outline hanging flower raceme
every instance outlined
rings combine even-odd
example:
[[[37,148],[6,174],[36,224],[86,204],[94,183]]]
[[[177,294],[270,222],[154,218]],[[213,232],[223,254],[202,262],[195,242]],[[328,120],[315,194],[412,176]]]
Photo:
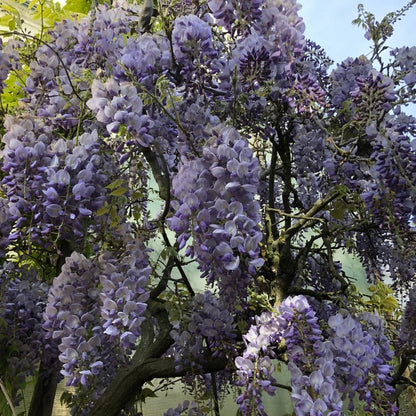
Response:
[[[4,41],[0,38],[0,95],[3,91],[5,86],[5,82],[9,75],[9,71],[21,69],[21,64],[19,60],[19,50],[23,45],[23,41],[16,39],[11,39],[4,45]]]
[[[276,75],[275,71],[271,71],[275,69],[272,60],[273,47],[268,40],[256,34],[252,34],[242,39],[238,44],[236,49],[233,54],[238,65],[238,67],[241,77],[241,81],[243,88],[257,89]]]
[[[209,0],[208,5],[218,25],[223,26],[228,31],[232,31],[232,27],[234,22],[238,21],[239,25],[243,27],[251,24],[261,16],[261,7],[264,0],[249,0],[245,1],[227,0]]]
[[[145,88],[149,91],[153,92],[155,83],[161,75],[166,73],[172,66],[172,57],[170,51],[169,43],[168,39],[157,35],[146,34],[139,37],[130,37],[121,52],[120,60],[114,71],[114,77],[120,81],[134,79],[141,86]]]
[[[359,77],[356,79],[357,85],[356,89],[350,92],[352,100],[356,107],[356,113],[354,119],[358,122],[362,122],[368,125],[377,121],[377,117],[383,112],[387,112],[392,109],[392,102],[397,101],[397,94],[395,90],[395,86],[392,79],[372,68],[366,77]]]
[[[403,354],[412,357],[415,355],[416,347],[416,294],[416,289],[414,286],[409,292],[409,297],[407,301],[401,323],[398,343],[399,347]]]
[[[293,149],[294,168],[296,171],[296,178],[299,189],[298,195],[303,207],[311,206],[320,196],[320,193],[324,187],[324,174],[325,170],[324,163],[328,156],[329,152],[327,146],[325,134],[320,130],[309,130],[301,126],[297,126],[297,130],[292,149]]]
[[[44,331],[42,327],[42,317],[47,299],[48,285],[37,278],[36,273],[25,268],[18,268],[16,263],[4,262],[0,270],[0,320],[2,331],[0,346],[0,354],[3,365],[7,365],[8,371],[2,374],[3,381],[12,387],[12,394],[16,399],[16,406],[22,397],[18,391],[24,384],[27,376],[34,376],[37,370],[41,356],[42,350],[45,346]]]
[[[256,195],[260,172],[259,164],[248,144],[234,129],[220,125],[211,132],[212,136],[204,147],[202,156],[194,159],[184,160],[173,180],[172,187],[173,195],[177,199],[171,203],[175,214],[168,221],[169,227],[177,233],[177,238],[182,249],[192,236],[191,243],[187,250],[187,255],[195,256],[203,275],[210,284],[217,283],[226,304],[230,307],[236,303],[238,299],[245,299],[249,282],[263,262],[260,256],[259,243],[263,237],[259,229],[260,210]]]
[[[145,288],[150,274],[146,249],[141,241],[135,240],[126,235],[127,241],[122,253],[105,252],[95,262],[76,252],[67,258],[59,276],[55,278],[51,287],[45,312],[43,328],[47,331],[47,338],[57,341],[60,353],[59,358],[62,364],[62,373],[66,378],[68,384],[80,388],[80,395],[87,394],[91,400],[96,400],[105,388],[119,366],[128,363],[132,352],[136,347],[137,340],[141,333],[140,326],[143,321],[149,295]]]
[[[185,400],[184,402],[180,404],[175,408],[171,408],[166,411],[163,416],[186,416],[184,415],[191,416],[204,416],[204,414],[199,408],[197,404],[198,403],[192,402],[187,401],[189,400]]]
[[[404,47],[398,48],[390,52],[394,59],[394,68],[396,73],[395,75],[399,77],[403,77],[403,80],[406,87],[403,91],[399,91],[401,96],[406,103],[407,100],[411,101],[415,90],[416,82],[416,66],[415,62],[416,48],[415,46],[412,47]]]
[[[278,321],[275,314],[269,312],[265,312],[255,318],[256,324],[251,326],[248,332],[243,337],[246,347],[242,356],[236,358],[235,363],[237,370],[238,381],[236,382],[237,386],[244,387],[244,391],[237,399],[237,404],[244,415],[250,415],[257,411],[262,415],[267,415],[264,408],[263,399],[263,391],[274,396],[276,388],[274,384],[276,381],[273,375],[275,367],[271,360],[276,357],[272,348],[280,343],[282,339]]]
[[[103,205],[108,191],[105,187],[116,168],[114,161],[101,152],[103,144],[99,139],[96,131],[85,133],[74,139],[66,140],[56,137],[50,127],[38,119],[27,118],[18,120],[8,116],[5,121],[6,133],[3,137],[4,148],[2,169],[5,175],[2,182],[9,198],[10,221],[14,221],[14,232],[9,236],[9,240],[13,241],[23,235],[30,235],[31,241],[47,246],[57,239],[63,238],[72,241],[84,235],[91,223],[91,215]]]
[[[275,390],[273,372],[274,368],[270,360],[276,357],[276,349],[280,346],[285,345],[289,371],[291,375],[292,399],[295,405],[296,416],[318,415],[327,416],[341,416],[344,403],[352,411],[360,404],[354,399],[359,398],[364,404],[364,410],[371,414],[390,416],[396,414],[397,408],[388,400],[392,390],[390,373],[393,367],[389,364],[393,355],[389,347],[389,342],[384,332],[384,323],[378,315],[364,313],[354,317],[343,309],[329,317],[327,328],[323,330],[314,311],[306,297],[302,296],[287,297],[274,313],[266,312],[262,314],[244,337],[246,348],[242,357],[237,357],[235,361],[239,378],[238,385],[247,388],[237,400],[244,415],[250,415],[253,408],[260,409],[260,414],[266,415],[262,402],[261,391],[273,394]]]
[[[104,70],[107,76],[111,75],[116,66],[125,45],[126,38],[132,31],[136,31],[139,23],[140,15],[140,7],[139,5],[122,1],[115,1],[113,7],[106,5],[100,5],[95,8],[94,12],[82,19],[76,29],[76,42],[73,48],[75,54],[78,62],[84,67],[88,66],[88,62],[97,66]]]
[[[273,56],[282,62],[286,61],[286,70],[290,70],[289,66],[293,60],[303,55],[305,43],[305,39],[303,34],[305,27],[303,19],[297,14],[301,7],[299,3],[295,0],[268,0],[264,2],[262,10],[261,17],[255,22],[254,27],[259,35],[265,38],[274,45],[274,51]]]
[[[351,92],[356,90],[358,86],[357,78],[363,78],[367,77],[372,68],[371,62],[363,56],[355,59],[349,58],[344,61],[335,68],[330,75],[331,83],[331,88],[330,92],[332,104],[339,110],[342,110],[344,103],[348,102],[351,111],[352,109]],[[344,114],[345,117],[348,114]]]
[[[374,163],[370,172],[373,179],[361,195],[366,205],[377,224],[383,228],[387,228],[393,224],[409,224],[411,217],[415,215],[416,192],[414,186],[416,179],[416,161],[415,142],[411,142],[406,134],[402,134],[400,124],[391,119],[387,125],[387,129],[383,132],[379,133],[373,124],[367,128],[368,140],[372,141],[373,151],[371,158]]]
[[[180,371],[184,368],[188,368],[192,369],[201,368],[204,360],[201,354],[202,351],[208,351],[215,357],[228,358],[234,355],[234,348],[233,343],[235,342],[234,323],[233,315],[224,312],[224,306],[222,300],[207,290],[203,293],[199,293],[192,299],[190,316],[185,328],[175,329],[170,333],[175,342],[171,348],[169,354],[174,356],[176,364],[176,370]]]
[[[211,28],[209,24],[193,14],[176,19],[172,33],[172,43],[173,53],[177,63],[182,67],[182,73],[187,74],[189,77],[193,71],[201,72],[201,67],[210,64],[208,63],[216,57],[218,53],[213,44]]]
[[[148,133],[149,128],[153,125],[148,116],[143,114],[143,105],[137,90],[133,84],[126,81],[118,82],[113,78],[109,78],[104,83],[95,78],[91,86],[92,98],[88,100],[87,104],[96,116],[97,121],[103,124],[109,134],[118,133],[122,125],[125,126],[128,133],[130,134],[131,140],[143,146],[148,147],[153,139]]]

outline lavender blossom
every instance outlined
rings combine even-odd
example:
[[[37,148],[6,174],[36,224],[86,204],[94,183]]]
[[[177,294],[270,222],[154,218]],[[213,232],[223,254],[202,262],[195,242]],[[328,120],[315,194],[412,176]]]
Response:
[[[240,294],[237,298],[244,300],[251,277],[256,273],[256,269],[262,265],[262,261],[259,257],[259,243],[262,238],[258,228],[259,216],[259,206],[254,197],[259,177],[259,165],[252,152],[247,146],[247,142],[238,135],[235,130],[220,126],[212,131],[212,137],[204,148],[202,158],[184,161],[173,181],[174,196],[178,199],[172,203],[175,213],[168,223],[170,228],[177,233],[181,248],[185,246],[191,235],[194,239],[193,244],[187,248],[187,255],[196,256],[203,275],[209,283],[218,282],[221,294],[224,298],[226,304],[234,305],[236,301],[235,291]]]

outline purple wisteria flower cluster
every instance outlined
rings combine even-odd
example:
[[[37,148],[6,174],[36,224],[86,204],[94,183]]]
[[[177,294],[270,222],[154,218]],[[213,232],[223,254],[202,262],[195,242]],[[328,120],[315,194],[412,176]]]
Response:
[[[186,400],[181,404],[179,404],[175,409],[171,408],[166,411],[163,415],[164,416],[186,416],[203,416],[204,414],[199,408],[197,404],[194,401],[190,402]]]
[[[378,278],[387,270],[395,283],[412,281],[416,267],[409,230],[414,214],[414,173],[415,169],[414,118],[403,114],[398,102],[406,102],[402,87],[397,82],[398,73],[394,72],[388,77],[373,68],[371,62],[364,57],[346,60],[334,70],[331,76],[332,83],[331,92],[332,101],[339,116],[337,121],[346,121],[350,124],[340,132],[334,143],[329,139],[329,147],[326,151],[327,157],[323,165],[328,178],[335,183],[343,183],[350,190],[359,194],[363,202],[365,215],[371,217],[372,223],[375,227],[363,233],[359,232],[355,233],[356,249],[368,274],[368,279]],[[407,51],[403,50],[403,68],[409,65]],[[345,220],[351,221],[348,208],[341,213]],[[321,184],[317,183],[319,190]]]
[[[56,137],[50,126],[39,119],[24,118],[18,120],[8,116],[5,121],[6,132],[2,139],[4,144],[2,170],[5,174],[2,183],[9,199],[10,221],[14,221],[14,232],[9,235],[10,242],[27,234],[35,242],[45,247],[51,247],[59,238],[74,241],[84,236],[91,224],[91,214],[103,206],[108,191],[105,187],[117,165],[100,152],[102,145],[96,131],[85,133],[71,140]]]
[[[415,215],[415,209],[416,195],[412,185],[416,179],[415,168],[416,170],[416,153],[415,145],[410,142],[406,134],[401,131],[400,125],[387,123],[386,130],[382,132],[378,132],[374,125],[370,126],[366,132],[373,141],[373,145],[374,151],[372,157],[374,164],[371,169],[372,177],[377,180],[367,191],[362,193],[361,196],[374,217],[374,221],[382,228],[391,226],[392,224],[409,224],[411,217]],[[389,218],[380,210],[381,204],[389,206],[392,216]]]
[[[341,416],[341,409],[342,403],[340,395],[335,386],[334,369],[335,365],[333,361],[330,346],[324,342],[321,329],[314,311],[305,297],[298,296],[284,301],[279,307],[280,314],[277,318],[280,324],[287,349],[288,367],[292,376],[292,392],[291,397],[295,404],[296,415],[312,415],[327,414],[331,416]]]
[[[223,28],[230,32],[235,21],[238,21],[239,25],[244,26],[251,24],[259,18],[261,14],[261,8],[264,0],[252,0],[241,2],[234,0],[209,0],[208,5],[214,17],[219,25],[225,27]]]
[[[265,312],[255,318],[256,324],[251,326],[248,332],[243,336],[246,348],[242,356],[236,358],[235,363],[237,370],[237,375],[238,379],[235,385],[244,387],[244,391],[237,399],[237,404],[244,415],[250,415],[256,412],[262,415],[267,415],[264,408],[262,395],[264,391],[270,395],[274,395],[276,388],[274,384],[276,381],[273,375],[275,367],[271,360],[276,357],[273,348],[282,341],[279,325],[275,315],[270,312]]]
[[[270,41],[257,33],[253,33],[240,41],[233,53],[234,58],[238,66],[238,69],[241,76],[241,86],[243,91],[251,90],[255,90],[259,88],[273,76],[276,76],[276,68],[273,61],[273,46]]]
[[[290,0],[278,1],[270,0],[264,2],[262,9],[261,17],[255,22],[254,26],[259,35],[265,38],[272,47],[271,53],[271,57],[277,67],[275,73],[279,78],[282,74],[293,75],[294,65],[299,58],[303,57],[306,40],[303,34],[305,27],[303,19],[297,14],[301,7],[299,3],[295,0]]]
[[[85,82],[81,82],[82,68],[83,61],[77,60],[75,48],[68,49],[68,45],[74,45],[77,36],[78,24],[68,20],[57,25],[57,30],[53,32],[50,45],[42,45],[36,52],[36,60],[32,60],[30,64],[30,71],[25,81],[26,97],[20,102],[24,103],[25,108],[33,114],[42,118],[50,120],[50,123],[66,129],[77,126],[82,115],[81,93],[89,87]]]
[[[174,27],[172,33],[172,43],[173,53],[177,63],[183,66],[183,72],[190,72],[204,65],[208,65],[210,61],[216,57],[218,52],[214,47],[212,40],[212,34],[210,25],[195,15],[189,15],[180,17],[175,20]]]
[[[246,36],[236,38],[235,47],[232,54],[232,58],[226,70],[227,76],[232,77],[236,68],[238,76],[236,85],[231,87],[230,93],[235,94],[247,93],[251,95],[247,105],[248,109],[252,100],[258,101],[261,96],[257,95],[256,91],[268,82],[272,82],[273,88],[272,100],[281,100],[288,103],[293,107],[301,107],[299,96],[302,95],[306,96],[317,87],[316,78],[310,73],[297,77],[294,70],[304,56],[306,43],[303,33],[304,25],[302,20],[297,13],[301,6],[295,1],[285,1],[281,2],[265,1],[262,6],[257,2],[247,2],[246,8],[252,7],[256,16],[247,21],[252,26]],[[232,7],[231,2],[220,2],[224,5]],[[257,117],[265,110],[263,101],[263,108],[258,112]],[[315,98],[315,93],[309,99]],[[297,88],[292,88],[295,84]],[[256,104],[261,105],[261,101]],[[247,16],[247,10],[244,14]],[[239,26],[236,30],[240,30]]]
[[[148,260],[148,250],[140,239],[124,236],[123,240],[125,245],[122,256],[106,252],[98,260],[101,268],[100,277],[100,286],[102,287],[100,295],[101,306],[101,317],[104,321],[102,325],[104,332],[112,338],[120,338],[120,348],[128,353],[135,349],[136,341],[141,333],[140,327],[145,318],[143,316],[147,306],[149,294],[146,288],[151,272]]]
[[[132,37],[128,39],[126,45],[121,49],[119,62],[114,70],[114,77],[121,82],[126,81],[133,78],[141,87],[145,88],[149,91],[154,92],[154,85],[161,74],[167,74],[172,67],[172,57],[169,51],[169,43],[167,38],[146,34],[140,37]],[[136,64],[140,61],[140,65]]]
[[[94,261],[76,252],[67,258],[58,277],[54,279],[49,295],[45,311],[43,328],[47,331],[47,338],[57,341],[60,353],[59,359],[63,365],[61,373],[65,376],[68,385],[79,387],[79,396],[84,400],[87,394],[90,400],[96,400],[105,388],[119,366],[128,363],[141,332],[140,328],[147,305],[148,293],[145,288],[150,274],[146,249],[141,241],[131,239],[120,256],[107,251]],[[106,367],[111,363],[110,368]]]
[[[389,363],[393,356],[388,340],[384,332],[383,320],[377,315],[365,313],[355,317],[345,310],[341,310],[330,317],[327,326],[320,324],[314,311],[305,296],[296,296],[285,299],[274,313],[264,312],[245,336],[246,348],[242,357],[237,357],[235,361],[239,378],[238,385],[247,387],[245,391],[238,399],[242,413],[250,415],[254,407],[261,415],[266,415],[261,396],[262,390],[272,395],[276,389],[271,359],[276,358],[276,348],[285,346],[289,369],[291,373],[292,400],[294,401],[296,415],[320,415],[341,416],[345,405],[352,411],[357,407],[356,397],[364,403],[364,411],[377,415],[393,415],[398,410],[388,399],[393,389],[390,384],[392,367]]]
[[[400,71],[403,78],[403,80],[406,85],[414,90],[416,81],[416,63],[415,65],[416,47],[415,46],[411,47],[407,47],[397,48],[390,52],[394,59],[394,67],[396,71]]]
[[[4,89],[5,85],[4,81],[7,79],[11,70],[16,70],[21,69],[21,64],[19,60],[19,50],[23,45],[23,41],[16,39],[10,39],[5,45],[4,42],[1,38],[0,41],[0,93],[2,93]]]
[[[0,271],[0,326],[1,330],[0,341],[0,364],[2,368],[8,368],[3,380],[13,386],[12,393],[17,405],[21,398],[18,394],[18,388],[24,386],[27,377],[35,375],[40,358],[40,352],[45,343],[42,325],[42,317],[45,307],[49,288],[46,283],[37,280],[36,274],[27,269],[17,268],[15,263],[4,262]]]
[[[222,300],[209,291],[198,294],[192,299],[190,316],[185,328],[179,328],[172,331],[171,335],[175,342],[172,347],[170,354],[175,357],[177,371],[182,371],[183,367],[190,368],[198,368],[202,363],[204,357],[200,355],[204,351],[210,352],[215,357],[230,357],[234,355],[235,349],[233,345],[235,338],[234,319],[232,315],[224,312],[224,305]]]
[[[143,114],[143,105],[136,88],[130,82],[123,82],[119,83],[110,77],[105,83],[95,79],[92,84],[91,88],[92,98],[87,101],[87,105],[94,113],[98,122],[103,123],[109,134],[114,133],[119,133],[121,126],[125,126],[126,130],[130,134],[132,142],[136,142],[140,145],[148,147],[153,139],[148,133],[149,128],[153,125],[148,116]]]
[[[0,198],[0,254],[4,259],[5,257],[6,250],[10,243],[9,236],[12,230],[13,225],[10,220],[9,203],[8,198]]]
[[[298,194],[300,201],[303,206],[311,206],[315,200],[320,197],[320,192],[324,189],[325,167],[325,163],[329,156],[329,151],[326,144],[326,138],[324,134],[321,130],[306,129],[299,125],[293,145],[293,157],[297,173],[296,178],[299,189]]]
[[[176,18],[173,24],[172,39],[172,48],[174,64],[177,68],[172,70],[176,72],[170,76],[173,82],[179,77],[186,83],[187,87],[183,89],[178,90],[183,97],[188,97],[189,101],[194,102],[195,94],[205,96],[212,96],[212,91],[220,90],[222,94],[231,86],[228,78],[221,82],[221,71],[228,71],[229,67],[221,55],[222,47],[220,43],[216,43],[212,28],[206,15],[200,17],[196,15],[186,15]]]
[[[47,333],[47,338],[55,340],[59,343],[60,360],[63,364],[62,374],[68,378],[68,384],[75,385],[79,384],[88,385],[89,376],[99,373],[103,366],[101,359],[95,360],[94,356],[99,354],[97,350],[103,348],[101,329],[97,328],[94,334],[94,329],[101,313],[99,301],[100,290],[98,289],[99,271],[98,266],[75,251],[66,261],[59,276],[55,279],[49,293],[44,316],[45,320],[43,327]]]
[[[87,16],[78,21],[67,19],[57,23],[53,31],[49,33],[48,44],[43,44],[36,50],[36,58],[30,62],[30,72],[26,80],[26,90],[27,94],[23,101],[34,114],[53,121],[57,125],[67,129],[79,125],[80,121],[84,121],[85,111],[85,106],[84,102],[85,94],[89,94],[91,82],[84,79],[86,73],[90,74],[91,79],[98,78],[98,73],[106,77],[110,77],[118,66],[119,59],[125,47],[125,36],[137,25],[139,18],[139,9],[137,5],[129,4],[120,5],[111,8],[105,5],[100,5],[95,11],[94,18]]]
[[[404,233],[396,236],[390,234],[390,230],[395,228],[393,221],[392,226],[372,229],[367,233],[358,233],[356,236],[356,246],[359,257],[367,273],[367,279],[371,282],[376,282],[382,275],[387,270],[392,279],[394,285],[402,285],[407,288],[412,284],[416,269],[416,260],[414,254],[415,243],[412,238],[411,230],[409,233],[406,223],[406,228],[396,228],[396,231]],[[383,219],[395,220],[394,218],[385,216]],[[406,246],[402,243],[405,242]]]
[[[416,289],[414,286],[409,292],[409,296],[404,310],[403,317],[400,328],[398,343],[400,349],[402,353],[409,355],[414,356],[416,349]]]
[[[10,56],[6,55],[4,51],[3,40],[0,40],[0,92],[4,92],[3,91],[5,85],[4,82],[7,78],[11,67],[10,60]]]
[[[247,142],[233,128],[216,128],[212,130],[212,136],[204,146],[202,157],[183,161],[173,181],[173,194],[177,200],[171,202],[175,214],[168,221],[169,227],[177,233],[181,249],[190,241],[186,254],[196,258],[203,275],[210,284],[217,283],[225,305],[233,306],[238,300],[243,301],[247,295],[247,287],[252,277],[263,263],[259,256],[260,251],[259,244],[263,236],[259,230],[260,212],[259,204],[255,197],[260,173],[259,164]]]
[[[175,341],[166,354],[175,358],[175,372],[184,374],[182,381],[193,397],[198,397],[205,402],[205,406],[214,407],[212,392],[215,391],[215,401],[221,400],[230,393],[230,382],[232,375],[228,366],[222,370],[214,373],[205,373],[204,367],[207,363],[207,359],[224,360],[231,365],[233,358],[237,355],[235,346],[237,333],[236,323],[232,314],[228,312],[222,298],[215,295],[209,291],[206,291],[195,295],[189,305],[189,316],[184,323],[176,322],[170,335]]]
[[[352,100],[356,107],[356,113],[354,118],[357,122],[361,121],[368,125],[377,121],[377,115],[383,112],[387,112],[393,108],[392,102],[396,101],[397,97],[394,84],[392,79],[384,75],[375,69],[371,69],[369,73],[366,77],[356,77],[357,87],[350,94]],[[363,109],[365,108],[368,114],[363,116]]]
[[[356,407],[354,400],[358,397],[364,404],[364,411],[377,415],[393,415],[398,411],[394,404],[388,401],[393,389],[390,384],[392,380],[390,374],[393,368],[390,363],[394,355],[390,347],[390,343],[385,334],[383,320],[377,315],[366,312],[355,317],[345,311],[341,311],[328,319],[328,324],[331,329],[329,339],[335,366],[335,372],[336,388],[345,403],[349,398],[348,406],[350,410]]]
[[[349,58],[337,65],[337,66],[332,72],[330,76],[331,80],[331,100],[336,109],[343,110],[344,103],[348,103],[349,111],[353,110],[352,109],[351,92],[356,90],[358,86],[357,79],[367,77],[372,68],[372,63],[363,56],[355,59]],[[347,115],[344,107],[344,117]]]
[[[78,59],[84,59],[89,62],[94,63],[96,67],[102,68],[106,67],[106,74],[110,75],[115,67],[122,51],[125,45],[125,36],[134,28],[139,24],[140,14],[140,7],[136,4],[116,0],[114,8],[107,5],[100,5],[94,10],[95,16],[90,15],[81,19],[76,36],[77,43],[75,46],[76,55]]]

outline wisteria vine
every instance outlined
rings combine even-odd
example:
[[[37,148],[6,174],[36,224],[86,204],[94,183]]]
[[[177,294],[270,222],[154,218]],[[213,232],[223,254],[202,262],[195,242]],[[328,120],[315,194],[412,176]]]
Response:
[[[348,411],[388,416],[396,414],[397,384],[413,384],[404,374],[416,355],[413,341],[416,263],[414,233],[416,192],[416,119],[405,112],[415,100],[415,47],[392,48],[389,57],[382,54],[390,37],[389,26],[402,18],[413,2],[378,22],[360,6],[357,21],[373,44],[372,57],[347,58],[332,69],[322,47],[307,39],[297,0],[116,1],[91,5],[90,13],[61,20],[37,36],[15,30],[1,32],[0,49],[1,176],[0,181],[0,335],[1,345],[0,376],[17,406],[26,378],[37,378],[30,416],[35,416],[36,396],[52,397],[60,378],[75,390],[64,397],[74,415],[133,414],[133,403],[142,397],[144,383],[156,378],[181,377],[196,399],[166,411],[165,415],[201,415],[211,411],[219,415],[220,400],[233,388],[239,389],[237,403],[243,415],[268,414],[262,398],[282,387],[289,391],[296,415],[338,416]],[[402,315],[396,304],[377,309],[367,292],[357,296],[355,280],[344,263],[345,256],[358,260],[368,283],[388,284],[404,298]],[[291,375],[290,386],[279,383],[279,366],[286,365]],[[42,415],[51,414],[53,405],[42,402]]]

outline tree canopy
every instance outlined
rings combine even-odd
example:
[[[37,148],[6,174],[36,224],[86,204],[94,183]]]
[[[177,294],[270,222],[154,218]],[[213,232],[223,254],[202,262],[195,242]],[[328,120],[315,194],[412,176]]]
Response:
[[[2,138],[0,200],[0,414],[13,415],[29,378],[36,381],[28,416],[51,416],[57,384],[64,379],[69,388],[61,398],[74,415],[141,415],[135,404],[155,396],[154,380],[167,389],[172,378],[181,378],[195,399],[166,410],[165,416],[221,414],[221,399],[234,391],[241,415],[267,415],[262,398],[283,388],[292,399],[295,415],[399,415],[400,397],[414,381],[416,295],[415,280],[416,120],[408,106],[415,103],[416,46],[388,47],[394,28],[416,0],[378,20],[360,4],[355,24],[361,26],[372,47],[369,56],[350,57],[335,66],[319,45],[306,38],[297,0],[145,0],[143,4],[132,1],[71,1],[63,8],[47,0],[28,4],[41,21],[38,35],[25,30],[12,6],[2,6],[9,29],[0,32],[0,130]],[[365,289],[342,263],[347,256],[362,266],[366,276]],[[278,377],[283,366],[291,373],[288,386]]]

